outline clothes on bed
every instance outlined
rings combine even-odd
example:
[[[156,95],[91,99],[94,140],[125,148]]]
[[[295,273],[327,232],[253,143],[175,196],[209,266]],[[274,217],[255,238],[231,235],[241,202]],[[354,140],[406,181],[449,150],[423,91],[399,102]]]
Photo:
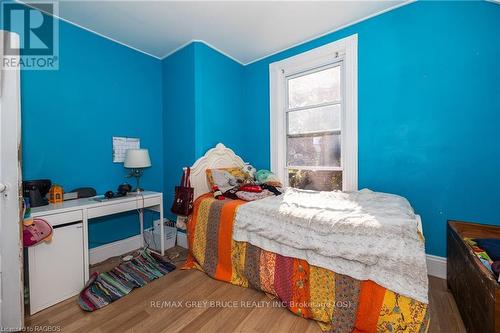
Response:
[[[268,170],[263,169],[258,171],[255,174],[255,180],[260,184],[266,184],[271,185],[277,187],[281,187],[283,186],[280,179],[275,174]]]
[[[224,198],[234,199],[234,200],[238,199],[246,201],[252,201],[265,198],[266,197],[276,195],[281,195],[280,189],[275,187],[271,185],[264,184],[260,186],[261,190],[257,191],[251,190],[249,191],[245,189],[249,186],[241,186],[243,187],[236,186],[230,189],[223,193]]]
[[[319,192],[287,188],[283,196],[275,196],[251,202],[239,208],[236,216],[233,238],[238,241],[248,242],[265,250],[306,260],[311,264],[362,280],[371,280],[391,290],[424,303],[428,303],[428,283],[425,252],[423,239],[418,231],[418,222],[413,210],[407,200],[396,195],[374,192],[368,190],[356,192]]]
[[[274,194],[268,190],[263,190],[260,192],[252,192],[242,191],[240,190],[236,192],[236,196],[240,199],[246,201],[253,201],[265,198],[265,197],[274,196]]]
[[[214,185],[218,186],[218,187],[223,193],[241,184],[246,182],[248,179],[248,174],[240,168],[236,167],[232,167],[228,168],[208,169],[206,171],[207,181],[210,189],[212,189]]]
[[[261,186],[257,185],[242,185],[244,186],[240,186],[239,189],[240,191],[249,192],[259,193],[263,190]]]
[[[267,170],[260,170],[256,172],[255,168],[249,164],[245,164],[242,168],[234,167],[210,169],[206,169],[207,182],[213,193],[216,198],[221,198],[240,199],[246,201],[255,201],[273,195],[282,195],[281,183],[277,177],[271,172]]]
[[[270,252],[248,243],[235,241],[232,237],[236,212],[248,204],[240,200],[229,200],[219,201],[214,199],[208,194],[197,199],[188,223],[188,235],[189,255],[184,268],[196,268],[205,272],[213,278],[240,286],[258,289],[278,297],[289,310],[302,317],[316,320],[324,331],[339,332],[361,331],[366,332],[426,332],[429,322],[428,305],[406,297],[389,290],[371,281],[362,281],[313,265],[304,260],[289,257]]]
[[[269,184],[263,184],[260,186],[264,189],[268,190],[273,193],[273,194],[277,196],[277,195],[281,195],[283,193],[283,189],[281,187],[277,187]]]
[[[224,197],[226,198],[235,200],[239,198],[237,197],[236,193],[238,192],[239,188],[237,186],[230,189],[223,193]]]

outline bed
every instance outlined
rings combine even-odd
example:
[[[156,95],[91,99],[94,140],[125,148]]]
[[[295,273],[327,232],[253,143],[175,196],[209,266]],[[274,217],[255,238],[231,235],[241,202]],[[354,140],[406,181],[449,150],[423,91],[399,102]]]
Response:
[[[330,266],[318,263],[313,258],[299,254],[293,256],[283,251],[274,252],[256,241],[235,241],[235,220],[242,217],[238,212],[246,211],[252,214],[251,210],[245,209],[252,206],[241,200],[216,200],[210,192],[205,170],[209,169],[244,166],[245,162],[230,149],[219,143],[215,148],[211,149],[191,167],[191,183],[194,188],[195,198],[194,209],[188,220],[187,231],[189,253],[184,269],[200,269],[212,278],[241,286],[260,290],[279,300],[284,306],[297,315],[317,321],[323,331],[334,332],[426,332],[429,325],[429,311],[426,296],[428,287],[419,287],[418,292],[425,293],[425,297],[410,297],[383,286],[386,283],[377,283],[370,279],[362,279],[339,266],[339,270],[325,268]]]

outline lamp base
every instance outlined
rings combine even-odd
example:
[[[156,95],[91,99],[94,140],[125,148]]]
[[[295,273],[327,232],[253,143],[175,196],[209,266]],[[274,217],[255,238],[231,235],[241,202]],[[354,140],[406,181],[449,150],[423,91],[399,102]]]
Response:
[[[139,168],[133,168],[128,177],[135,177],[136,179],[136,188],[132,190],[131,194],[136,193],[140,193],[144,191],[145,190],[140,187],[140,177],[141,177],[143,173],[143,169]]]

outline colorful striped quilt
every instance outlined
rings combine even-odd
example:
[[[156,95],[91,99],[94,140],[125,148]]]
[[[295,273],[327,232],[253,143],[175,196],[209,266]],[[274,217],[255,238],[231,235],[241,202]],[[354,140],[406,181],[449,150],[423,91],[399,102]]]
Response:
[[[194,209],[187,226],[189,253],[184,269],[195,268],[205,272],[213,278],[240,286],[258,289],[275,296],[292,312],[302,317],[316,320],[324,331],[337,332],[426,332],[429,324],[429,316],[428,305],[403,296],[386,289],[371,281],[360,281],[345,275],[337,274],[326,269],[310,265],[304,260],[284,256],[263,250],[246,242],[237,242],[232,239],[233,223],[237,207],[246,202],[239,200],[217,200],[210,193],[195,200]]]

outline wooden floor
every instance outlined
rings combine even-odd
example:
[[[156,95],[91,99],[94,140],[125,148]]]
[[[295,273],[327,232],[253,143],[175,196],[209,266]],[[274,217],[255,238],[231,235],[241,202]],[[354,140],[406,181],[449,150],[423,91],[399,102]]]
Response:
[[[278,306],[265,294],[252,289],[238,287],[212,279],[203,273],[195,270],[183,271],[178,269],[132,293],[102,309],[92,313],[83,312],[76,303],[75,297],[38,313],[26,319],[26,325],[34,329],[44,326],[64,332],[208,332],[322,332],[315,322],[298,317],[286,309]],[[445,280],[429,277],[430,289],[431,324],[429,332],[451,332],[455,333],[466,332],[452,296],[447,289]],[[94,268],[102,271],[115,265],[116,260]],[[214,301],[211,307],[197,301]]]

